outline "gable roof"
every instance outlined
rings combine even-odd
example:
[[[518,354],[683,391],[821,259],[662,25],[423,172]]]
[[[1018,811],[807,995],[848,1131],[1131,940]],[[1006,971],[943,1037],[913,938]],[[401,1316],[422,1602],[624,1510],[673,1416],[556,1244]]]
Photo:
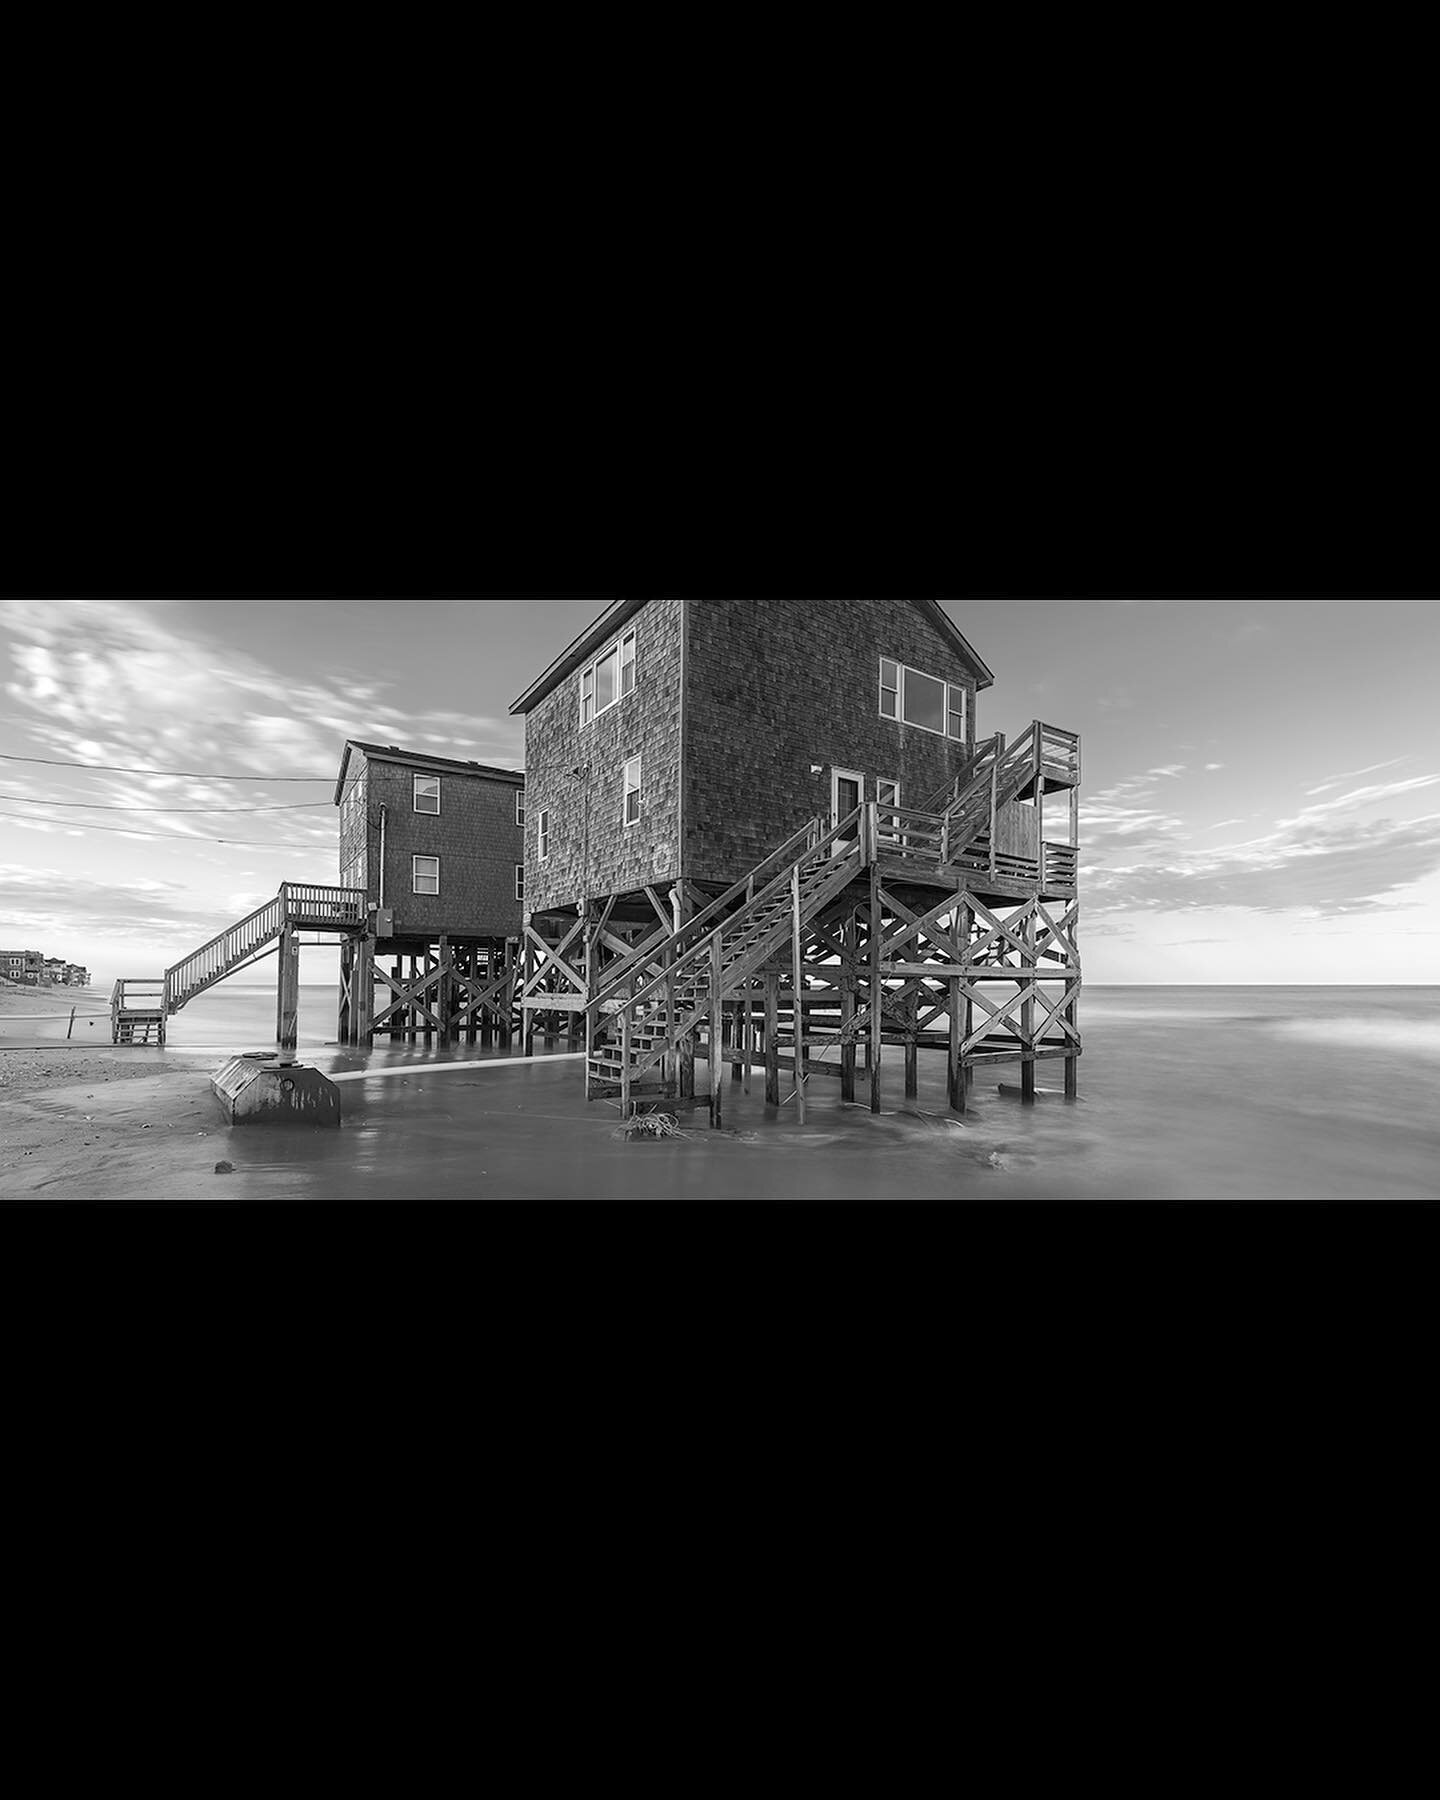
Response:
[[[650,596],[615,600],[568,646],[509,708],[510,714],[527,713],[570,674],[581,668],[604,642],[645,605]]]
[[[567,677],[580,669],[651,597],[617,599],[582,632],[510,706],[510,714],[528,713]],[[905,597],[924,611],[931,624],[947,638],[976,678],[977,690],[993,685],[994,675],[935,598]]]
[[[347,740],[341,761],[334,794],[334,804],[340,805],[352,750],[359,750],[370,760],[398,763],[424,770],[497,780],[523,786],[526,779],[522,772],[466,761],[434,756],[427,753],[407,750],[395,745],[384,746],[353,739]]]

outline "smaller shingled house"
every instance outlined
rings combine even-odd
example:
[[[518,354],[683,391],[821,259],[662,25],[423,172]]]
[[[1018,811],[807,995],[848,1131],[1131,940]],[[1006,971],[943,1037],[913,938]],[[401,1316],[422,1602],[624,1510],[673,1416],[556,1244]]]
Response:
[[[525,776],[517,771],[356,740],[346,740],[334,794],[340,826],[339,871],[342,886],[365,889],[376,939],[430,945],[441,939],[507,939],[521,936],[524,901]]]

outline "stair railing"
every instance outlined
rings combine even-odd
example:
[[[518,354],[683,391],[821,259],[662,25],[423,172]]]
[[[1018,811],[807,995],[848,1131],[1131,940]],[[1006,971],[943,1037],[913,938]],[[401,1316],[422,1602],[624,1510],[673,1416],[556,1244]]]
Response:
[[[744,908],[721,922],[672,962],[669,968],[627,997],[624,1008],[626,1015],[633,1008],[646,1002],[670,980],[680,980],[692,965],[708,964],[713,939],[723,954],[723,935],[728,931],[743,929],[765,903],[791,884],[793,870],[798,869],[802,879],[821,865],[817,859],[835,840],[846,839],[845,848],[839,858],[832,851],[824,861],[838,863],[852,858],[858,868],[863,866],[863,804],[818,837],[817,842],[772,879]],[[711,1005],[718,1003],[719,995],[711,994]]]
[[[957,773],[914,810],[929,813],[941,813],[951,808],[968,786],[984,772],[989,760],[1004,751],[1004,733],[996,733],[989,738],[979,741],[973,754]]]
[[[166,970],[164,977],[165,1011],[171,1014],[236,964],[244,960],[281,929],[284,921],[284,892],[281,893]]]
[[[703,935],[712,928],[714,919],[744,894],[746,909],[756,900],[756,884],[767,871],[783,860],[787,869],[797,850],[803,847],[807,853],[814,847],[824,817],[820,815],[809,820],[784,843],[761,860],[755,867],[686,923],[667,942],[678,955],[687,954],[697,941],[696,933]],[[593,1014],[605,999],[611,997],[636,967],[655,958],[658,949],[653,944],[648,948],[638,948],[606,969],[602,981],[586,1009]]]

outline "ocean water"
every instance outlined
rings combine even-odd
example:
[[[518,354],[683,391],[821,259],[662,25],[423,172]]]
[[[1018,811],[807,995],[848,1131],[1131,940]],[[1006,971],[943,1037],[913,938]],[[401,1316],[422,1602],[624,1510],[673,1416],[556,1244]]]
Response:
[[[703,1111],[680,1117],[686,1137],[654,1144],[625,1141],[614,1106],[584,1100],[582,1064],[570,1061],[490,1068],[504,1053],[460,1045],[443,1051],[379,1041],[368,1057],[335,1048],[336,992],[330,984],[301,987],[299,1054],[346,1079],[340,1133],[232,1132],[245,1151],[233,1193],[318,1198],[872,1198],[1022,1200],[1440,1199],[1440,987],[1085,987],[1079,1007],[1084,1046],[1076,1105],[1046,1094],[1031,1108],[998,1093],[998,1083],[1019,1084],[1018,1064],[979,1069],[966,1116],[948,1113],[943,1055],[921,1052],[919,1099],[905,1099],[901,1052],[885,1050],[881,1115],[841,1103],[837,1079],[812,1077],[803,1129],[792,1104],[767,1109],[758,1069],[746,1094],[725,1069],[725,1132],[710,1133]],[[220,985],[170,1021],[170,1046],[222,1055],[274,1043],[274,987]],[[1038,1064],[1040,1089],[1063,1089],[1063,1062]],[[869,1101],[863,1072],[856,1096]],[[698,1062],[697,1087],[710,1078]]]

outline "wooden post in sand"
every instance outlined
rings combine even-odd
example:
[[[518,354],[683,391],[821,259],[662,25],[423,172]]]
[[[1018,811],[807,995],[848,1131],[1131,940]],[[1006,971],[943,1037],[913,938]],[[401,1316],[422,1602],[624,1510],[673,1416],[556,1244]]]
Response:
[[[281,1051],[294,1051],[298,1041],[298,1002],[299,946],[296,940],[294,928],[287,924],[282,928],[279,949],[277,980],[277,1017],[276,1040]]]

